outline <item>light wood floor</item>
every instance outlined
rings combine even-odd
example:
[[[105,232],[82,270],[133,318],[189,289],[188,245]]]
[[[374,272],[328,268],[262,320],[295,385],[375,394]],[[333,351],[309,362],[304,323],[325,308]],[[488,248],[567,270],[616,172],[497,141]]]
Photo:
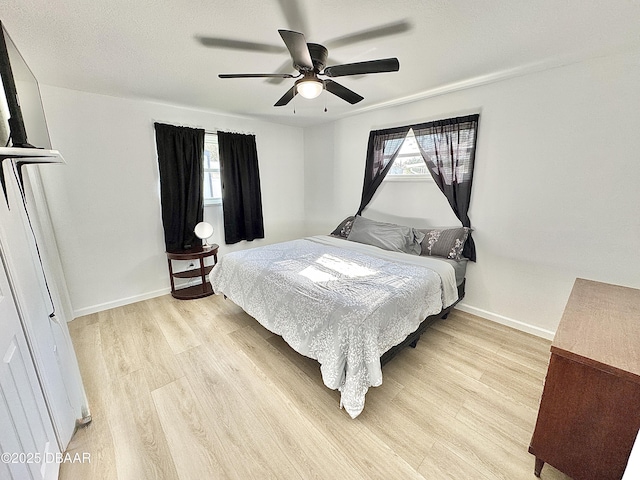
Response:
[[[76,319],[69,324],[93,415],[92,423],[76,432],[68,450],[71,454],[90,452],[91,463],[62,464],[61,480],[134,479],[400,479],[533,479],[534,459],[526,450],[533,430],[549,353],[549,342],[458,311],[428,329],[415,349],[406,349],[385,366],[383,385],[369,391],[364,412],[354,421],[339,406],[339,394],[324,387],[317,363],[294,352],[278,337],[271,334],[230,301],[217,296],[182,302],[166,296]],[[549,465],[544,465],[542,479],[567,479]]]

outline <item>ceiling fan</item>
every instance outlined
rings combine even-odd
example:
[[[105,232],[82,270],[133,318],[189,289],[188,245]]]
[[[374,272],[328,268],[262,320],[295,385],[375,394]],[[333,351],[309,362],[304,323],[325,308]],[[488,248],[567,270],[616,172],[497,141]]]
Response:
[[[330,66],[326,66],[328,55],[328,49],[322,45],[314,43],[307,43],[304,34],[289,30],[278,30],[288,50],[293,61],[293,67],[298,71],[298,75],[286,73],[256,74],[251,73],[243,74],[219,74],[219,78],[276,78],[280,79],[297,78],[295,83],[273,106],[285,106],[298,94],[305,98],[311,99],[319,96],[324,89],[352,104],[360,102],[364,97],[330,79],[337,77],[375,73],[394,72],[399,70],[399,62],[397,58],[390,58]],[[329,77],[328,79],[320,79],[319,75]]]

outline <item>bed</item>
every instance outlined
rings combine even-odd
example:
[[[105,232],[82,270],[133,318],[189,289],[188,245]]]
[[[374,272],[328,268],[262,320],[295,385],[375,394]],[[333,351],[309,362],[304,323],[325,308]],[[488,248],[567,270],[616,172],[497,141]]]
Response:
[[[346,235],[321,235],[234,252],[222,256],[211,272],[210,279],[214,291],[230,299],[270,331],[281,336],[296,352],[319,361],[323,382],[328,388],[340,390],[341,396],[340,404],[353,419],[363,411],[367,389],[382,384],[382,365],[388,361],[404,346],[414,344],[420,335],[435,319],[445,316],[464,294],[464,261],[382,248],[369,238],[363,243],[348,231]],[[409,249],[422,249],[428,234],[412,229],[400,235],[412,237]],[[389,239],[385,232],[383,243]]]

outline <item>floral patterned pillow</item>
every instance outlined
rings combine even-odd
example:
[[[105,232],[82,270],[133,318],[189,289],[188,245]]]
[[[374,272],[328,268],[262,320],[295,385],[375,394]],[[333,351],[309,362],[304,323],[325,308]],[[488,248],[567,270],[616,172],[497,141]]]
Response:
[[[460,261],[462,258],[462,251],[471,229],[467,227],[454,227],[450,228],[443,228],[419,229],[426,235],[421,244],[421,251],[420,255],[425,256],[438,256]]]
[[[350,232],[353,224],[354,216],[349,216],[339,224],[334,231],[329,235],[346,239]]]

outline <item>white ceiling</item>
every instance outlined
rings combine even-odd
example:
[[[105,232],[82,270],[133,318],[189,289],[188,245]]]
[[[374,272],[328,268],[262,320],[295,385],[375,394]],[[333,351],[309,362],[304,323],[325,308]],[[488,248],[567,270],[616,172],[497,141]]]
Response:
[[[38,79],[44,84],[114,96],[146,99],[298,125],[320,123],[377,106],[401,102],[452,89],[612,53],[640,49],[640,0],[240,0],[230,1],[208,0],[2,0],[0,18]],[[197,40],[197,36],[225,38],[284,47],[277,30],[283,28],[304,32],[308,42],[324,43],[350,34],[403,21],[411,27],[402,33],[331,48],[329,65],[397,56],[400,62],[400,72],[338,78],[338,82],[364,96],[365,100],[353,106],[326,92],[313,101],[296,97],[287,107],[272,106],[294,82],[289,78],[278,86],[261,79],[218,79],[218,73],[269,73],[277,71],[289,57],[285,49],[277,53],[243,51],[207,47]]]

